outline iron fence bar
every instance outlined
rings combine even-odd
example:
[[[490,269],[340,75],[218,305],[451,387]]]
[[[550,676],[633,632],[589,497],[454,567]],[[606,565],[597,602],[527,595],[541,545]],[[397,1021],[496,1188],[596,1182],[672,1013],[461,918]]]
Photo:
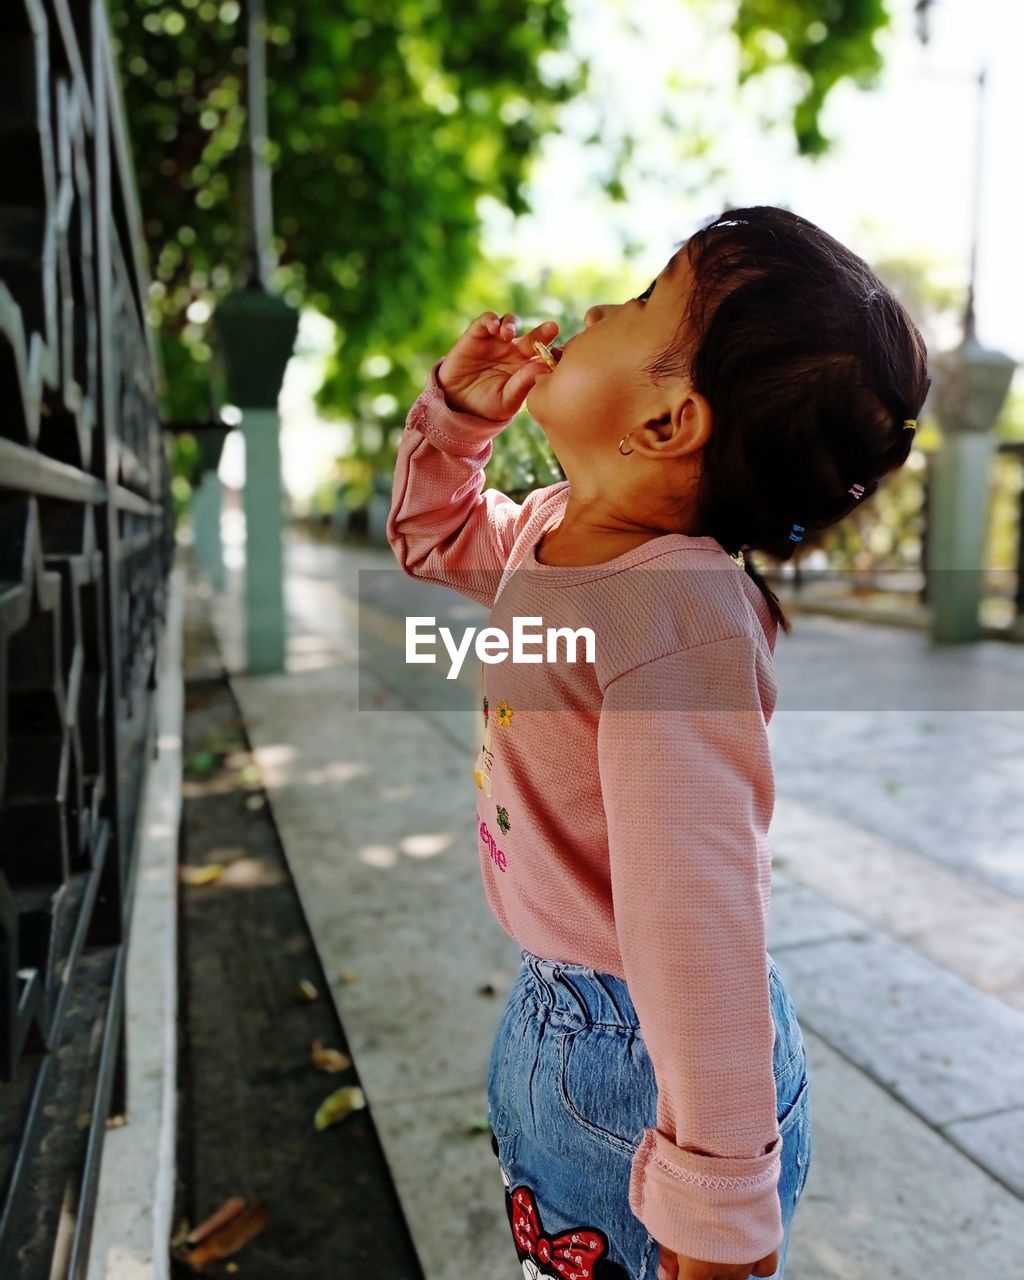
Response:
[[[99,479],[75,467],[38,453],[34,450],[9,440],[0,438],[0,488],[8,489],[92,504],[104,502],[107,496],[106,487]]]
[[[124,971],[137,861],[140,804],[153,740],[155,663],[173,548],[169,471],[158,409],[159,351],[144,315],[148,284],[138,203],[103,0],[9,0],[0,19],[5,65],[19,68],[5,91],[3,143],[14,157],[0,216],[0,381],[7,410],[0,424],[0,649],[0,869],[0,1276],[14,1280],[85,1280],[101,1153],[107,1118],[125,1108]]]
[[[164,509],[159,505],[135,493],[122,485],[117,485],[114,496],[114,505],[121,511],[143,516],[160,517]]]
[[[82,1193],[77,1210],[79,1226],[74,1235],[67,1271],[68,1277],[85,1277],[87,1273],[106,1121],[109,1115],[123,1113],[125,1106],[123,1065],[125,1054],[124,1025],[127,949],[121,946],[116,952],[106,1019],[100,1048],[97,1074],[99,1083],[92,1105],[82,1180]]]
[[[21,1132],[17,1152],[0,1213],[0,1241],[5,1247],[11,1235],[12,1220],[18,1213],[25,1214],[24,1193],[33,1153],[41,1143],[37,1132],[44,1121],[43,1102],[50,1095],[49,1076],[56,1056],[48,1051],[43,1058],[33,1086],[26,1124]],[[89,941],[90,910],[96,894],[99,881],[96,871],[106,863],[109,846],[109,827],[105,825],[97,845],[96,866],[92,875],[87,878],[84,886],[82,908],[77,921],[65,967],[68,972],[76,966]],[[50,1037],[53,1045],[59,1042],[72,992],[70,985],[62,982],[59,986],[50,1026]],[[21,1009],[18,1029],[21,1045],[32,1030],[31,1009]],[[3,1270],[2,1275],[17,1274]]]

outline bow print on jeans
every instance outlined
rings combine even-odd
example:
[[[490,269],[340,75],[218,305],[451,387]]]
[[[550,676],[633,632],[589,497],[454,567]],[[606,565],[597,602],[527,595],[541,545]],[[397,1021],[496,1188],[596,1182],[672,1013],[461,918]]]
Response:
[[[543,1234],[538,1211],[530,1187],[520,1185],[512,1190],[512,1230],[519,1249],[544,1266],[547,1274],[562,1277],[566,1280],[590,1280],[594,1273],[594,1265],[607,1251],[607,1241],[601,1232],[590,1228],[579,1228],[561,1233],[549,1238]]]

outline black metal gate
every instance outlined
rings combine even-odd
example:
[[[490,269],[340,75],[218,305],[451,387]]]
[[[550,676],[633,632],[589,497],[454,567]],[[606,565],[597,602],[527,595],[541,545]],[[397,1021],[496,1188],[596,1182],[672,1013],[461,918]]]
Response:
[[[124,974],[140,798],[151,750],[155,660],[173,546],[165,447],[159,423],[156,354],[143,318],[148,286],[132,170],[102,0],[4,0],[0,20],[0,1277],[30,1279],[85,1275],[100,1155],[107,1117],[124,1110]]]

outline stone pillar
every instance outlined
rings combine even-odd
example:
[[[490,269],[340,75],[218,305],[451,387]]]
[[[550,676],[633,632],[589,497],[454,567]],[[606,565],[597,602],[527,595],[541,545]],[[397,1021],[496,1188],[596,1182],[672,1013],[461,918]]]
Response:
[[[225,585],[225,576],[220,524],[222,509],[221,483],[215,469],[203,473],[193,493],[192,500],[192,520],[196,554],[215,592],[223,592]]]
[[[1008,356],[982,347],[970,329],[960,346],[932,361],[937,414],[942,431],[942,445],[933,462],[927,555],[928,587],[932,641],[939,643],[962,643],[977,640],[981,634],[979,610],[989,518],[992,461],[995,449],[994,428],[1012,379],[1016,363]]]
[[[281,459],[280,454],[280,424],[277,409],[243,409],[241,428],[245,442],[246,472],[244,499],[246,523],[245,576],[247,668],[250,673],[284,671],[286,655]]]
[[[241,427],[246,447],[246,554],[245,587],[247,671],[254,673],[284,671],[287,639],[285,623],[280,425],[277,404],[280,387],[298,328],[298,312],[252,278],[246,287],[229,295],[217,306],[213,319],[218,367],[225,382],[220,394],[242,411]]]

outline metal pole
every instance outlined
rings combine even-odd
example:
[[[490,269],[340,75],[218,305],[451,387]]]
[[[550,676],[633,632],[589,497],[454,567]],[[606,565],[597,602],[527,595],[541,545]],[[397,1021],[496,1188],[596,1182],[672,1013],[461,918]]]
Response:
[[[265,18],[263,0],[248,0],[247,49],[247,88],[249,172],[249,197],[247,213],[247,240],[248,278],[269,291],[269,278],[277,262],[272,243],[272,200],[270,168],[266,158],[267,134],[265,32]]]
[[[266,158],[267,122],[265,94],[265,24],[262,0],[247,0],[249,191],[243,214],[248,281],[217,305],[213,324],[223,354],[227,395],[241,410],[246,453],[245,513],[246,519],[246,615],[247,661],[249,671],[279,671],[285,668],[286,636],[284,608],[280,428],[277,407],[282,377],[293,348],[299,314],[270,290],[270,276],[276,263],[272,247],[271,174]]]
[[[972,224],[968,288],[964,320],[964,332],[966,339],[975,336],[975,297],[982,194],[984,132],[986,99],[986,68],[983,64],[977,74],[978,91],[976,113],[975,150],[973,172],[973,191]]]

